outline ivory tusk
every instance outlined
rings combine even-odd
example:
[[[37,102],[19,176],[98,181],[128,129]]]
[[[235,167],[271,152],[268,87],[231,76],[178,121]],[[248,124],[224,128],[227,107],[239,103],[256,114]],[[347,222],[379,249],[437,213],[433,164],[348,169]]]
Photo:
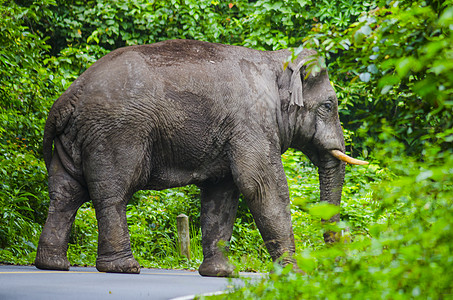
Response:
[[[338,150],[330,150],[331,155],[340,160],[350,164],[357,165],[365,165],[369,164],[369,162],[356,159],[350,157],[342,152]]]

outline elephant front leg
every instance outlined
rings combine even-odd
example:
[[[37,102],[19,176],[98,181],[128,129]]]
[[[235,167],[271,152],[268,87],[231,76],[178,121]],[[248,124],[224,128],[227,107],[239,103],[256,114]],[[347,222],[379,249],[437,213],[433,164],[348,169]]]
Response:
[[[234,272],[234,268],[229,262],[225,254],[228,250],[228,246],[224,244],[229,242],[231,238],[238,205],[239,191],[231,179],[223,182],[215,184],[207,184],[201,188],[201,217],[202,239],[202,246],[204,259],[198,270],[201,276],[214,276],[223,277],[232,276]]]
[[[296,261],[293,257],[295,253],[295,245],[293,232],[292,228],[289,198],[287,201],[285,196],[271,195],[271,193],[267,193],[266,197],[261,197],[257,196],[253,197],[246,197],[248,206],[253,216],[268,251],[273,261],[277,261],[282,265],[293,264],[295,269],[297,269]]]
[[[289,193],[286,178],[278,151],[268,157],[261,155],[267,151],[257,151],[253,153],[243,152],[238,154],[234,166],[234,174],[236,183],[245,198],[270,255],[273,261],[278,261],[283,265],[292,264],[297,268],[296,263],[293,257],[295,253],[295,245],[291,219]]]

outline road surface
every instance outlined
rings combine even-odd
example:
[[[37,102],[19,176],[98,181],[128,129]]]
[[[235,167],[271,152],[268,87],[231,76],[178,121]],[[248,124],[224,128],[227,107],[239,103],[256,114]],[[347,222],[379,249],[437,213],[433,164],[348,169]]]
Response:
[[[247,284],[248,280],[258,280],[264,276],[263,274],[241,273],[239,278],[232,279],[203,277],[196,272],[183,270],[142,269],[140,274],[122,274],[100,273],[94,268],[72,267],[70,271],[43,271],[31,266],[12,266],[0,265],[0,300],[7,299],[75,299],[79,300],[100,299],[176,299],[192,299],[194,295],[219,292]]]

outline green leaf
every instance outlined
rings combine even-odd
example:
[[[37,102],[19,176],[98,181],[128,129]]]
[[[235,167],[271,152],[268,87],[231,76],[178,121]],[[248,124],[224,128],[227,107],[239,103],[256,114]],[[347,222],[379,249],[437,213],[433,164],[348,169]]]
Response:
[[[451,7],[446,8],[440,17],[438,21],[438,24],[442,26],[448,26],[453,24],[453,6],[449,6]]]
[[[366,35],[362,32],[361,31],[357,31],[354,35],[354,42],[357,46],[363,44],[364,40],[366,39]]]
[[[359,74],[359,78],[364,82],[369,82],[371,77],[371,74],[367,72]]]
[[[416,63],[415,59],[411,56],[409,57],[404,57],[399,60],[396,64],[396,70],[400,78],[402,78],[406,76],[409,71],[413,68],[415,63]]]
[[[283,3],[279,1],[271,4],[267,3],[267,2],[263,4],[263,8],[264,7],[269,10],[273,10],[277,11],[278,10],[282,7]]]
[[[315,204],[309,208],[309,214],[313,216],[319,217],[325,220],[328,220],[340,212],[340,207],[332,204],[326,203],[317,203],[319,204]]]
[[[381,94],[384,95],[388,93],[393,87],[392,85],[385,85],[381,90]]]
[[[378,69],[375,64],[372,64],[368,66],[367,69],[370,73],[375,74],[379,73],[378,72]]]
[[[433,171],[431,170],[427,170],[422,172],[416,177],[416,182],[419,182],[425,180],[429,178],[433,175]]]

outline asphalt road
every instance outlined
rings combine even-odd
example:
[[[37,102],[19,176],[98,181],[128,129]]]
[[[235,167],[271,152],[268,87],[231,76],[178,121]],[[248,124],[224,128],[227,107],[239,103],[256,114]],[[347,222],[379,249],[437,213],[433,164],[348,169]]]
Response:
[[[248,280],[259,280],[264,274],[241,273],[239,278],[232,279],[203,277],[196,272],[181,270],[142,269],[140,274],[122,274],[100,273],[94,268],[72,267],[70,271],[43,271],[31,266],[0,266],[0,299],[75,299],[79,300],[98,299],[180,299],[191,299],[196,295],[219,292],[247,284]]]

